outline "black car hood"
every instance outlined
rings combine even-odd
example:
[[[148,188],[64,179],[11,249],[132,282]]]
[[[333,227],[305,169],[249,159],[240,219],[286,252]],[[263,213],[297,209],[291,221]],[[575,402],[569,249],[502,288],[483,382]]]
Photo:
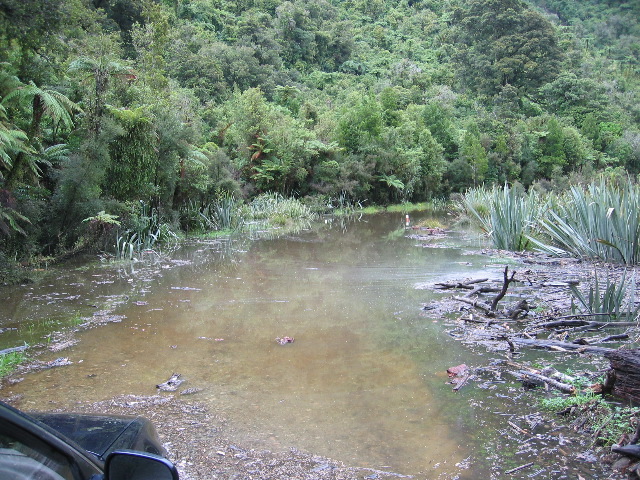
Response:
[[[161,445],[153,426],[148,420],[139,417],[121,416],[105,416],[80,414],[31,412],[30,416],[59,432],[102,460],[112,451],[122,449],[129,449],[138,450],[165,456],[166,452]]]

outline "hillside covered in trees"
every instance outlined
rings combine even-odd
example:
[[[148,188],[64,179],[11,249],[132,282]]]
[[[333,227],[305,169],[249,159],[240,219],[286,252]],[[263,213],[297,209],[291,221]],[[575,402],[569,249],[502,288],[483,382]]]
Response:
[[[327,205],[339,197],[379,204],[440,198],[472,186],[511,183],[547,191],[604,172],[607,176],[636,178],[640,171],[640,2],[605,0],[295,0],[0,0],[0,261],[23,260],[103,245],[115,229],[132,228],[144,218],[153,218],[175,230],[189,228],[190,219],[221,197],[247,199],[268,191],[296,197],[315,205]]]

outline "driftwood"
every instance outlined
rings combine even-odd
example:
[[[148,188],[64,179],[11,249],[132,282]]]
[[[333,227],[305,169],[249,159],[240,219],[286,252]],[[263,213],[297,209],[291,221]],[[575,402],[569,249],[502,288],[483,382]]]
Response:
[[[570,327],[577,327],[600,328],[612,328],[623,327],[636,326],[638,322],[603,322],[584,320],[570,320],[567,319],[563,320],[559,320],[551,321],[535,325],[538,327],[545,328]]]
[[[491,311],[490,306],[485,305],[478,300],[474,300],[466,297],[462,297],[454,296],[453,299],[470,305],[480,310],[486,314],[484,315],[491,316],[495,316],[495,312]]]
[[[609,348],[577,344],[559,341],[549,340],[527,339],[525,338],[511,337],[510,341],[515,344],[544,348],[563,351],[570,351],[578,353],[590,353],[605,354],[617,351],[617,350]]]
[[[619,349],[605,353],[605,357],[609,359],[612,370],[608,372],[607,386],[611,387],[614,395],[628,400],[636,404],[640,404],[640,349]]]
[[[531,379],[536,383],[540,383],[547,384],[552,387],[564,393],[573,394],[577,391],[574,386],[560,382],[544,375],[536,373],[529,371],[525,371],[521,370],[519,374],[526,378]]]
[[[616,335],[612,335],[602,338],[578,338],[573,341],[573,343],[583,345],[591,345],[613,341],[623,340],[627,340],[630,336],[627,334],[618,334]]]
[[[468,297],[472,297],[471,296],[483,293],[495,293],[500,291],[500,288],[487,286],[478,286],[469,292],[464,296]]]
[[[435,286],[439,289],[474,289],[473,285],[475,284],[482,283],[488,280],[488,278],[481,278],[483,279],[478,279],[461,282],[446,282],[436,283]]]

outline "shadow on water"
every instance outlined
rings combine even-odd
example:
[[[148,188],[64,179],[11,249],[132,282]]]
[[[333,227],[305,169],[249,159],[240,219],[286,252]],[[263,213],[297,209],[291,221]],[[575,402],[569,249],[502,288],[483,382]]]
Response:
[[[458,248],[465,240],[454,235],[437,241],[438,248],[426,248],[404,234],[401,215],[378,215],[350,223],[328,222],[325,227],[280,238],[250,242],[210,242],[184,246],[169,259],[153,259],[139,264],[86,266],[55,274],[40,285],[7,289],[0,318],[0,327],[18,328],[0,336],[0,349],[26,340],[23,326],[39,319],[95,316],[97,307],[112,313],[117,321],[79,333],[79,342],[62,353],[47,354],[48,360],[64,354],[74,363],[70,366],[33,373],[16,385],[3,387],[2,396],[24,395],[23,407],[37,409],[72,407],[74,401],[98,401],[122,394],[155,395],[155,386],[177,371],[187,380],[182,387],[202,389],[193,399],[207,404],[229,420],[236,441],[252,448],[279,450],[292,446],[358,466],[385,467],[401,473],[438,475],[456,471],[455,465],[484,448],[488,420],[472,408],[468,394],[490,401],[486,392],[454,392],[445,384],[447,367],[477,360],[476,355],[454,343],[436,319],[427,317],[420,307],[438,294],[414,288],[420,284],[476,274],[482,261]],[[294,336],[295,342],[279,346],[275,337]],[[473,472],[476,479],[485,467],[478,465]]]

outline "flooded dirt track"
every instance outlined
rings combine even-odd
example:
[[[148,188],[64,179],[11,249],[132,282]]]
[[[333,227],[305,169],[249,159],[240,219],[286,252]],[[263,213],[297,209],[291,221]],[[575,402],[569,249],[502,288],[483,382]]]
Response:
[[[508,425],[528,418],[527,395],[517,384],[488,375],[481,389],[475,383],[455,393],[447,382],[446,368],[463,363],[479,367],[492,362],[483,352],[465,348],[448,334],[442,319],[419,309],[446,294],[416,288],[423,284],[474,276],[501,277],[501,264],[485,256],[464,253],[478,242],[456,232],[424,243],[406,235],[401,216],[377,215],[342,227],[335,225],[274,240],[216,242],[186,245],[170,258],[149,258],[137,264],[89,264],[53,274],[40,284],[6,289],[0,320],[0,349],[42,341],[42,330],[75,318],[77,333],[70,338],[51,339],[38,359],[41,363],[66,358],[71,364],[24,375],[19,383],[4,382],[0,395],[24,409],[91,410],[143,414],[153,419],[186,478],[428,478],[576,478],[603,478],[598,465],[578,456],[584,450],[570,432],[539,418],[522,427],[528,437]],[[178,372],[183,382],[175,391],[159,391],[156,386]],[[285,337],[294,340],[280,345],[275,339]]]

